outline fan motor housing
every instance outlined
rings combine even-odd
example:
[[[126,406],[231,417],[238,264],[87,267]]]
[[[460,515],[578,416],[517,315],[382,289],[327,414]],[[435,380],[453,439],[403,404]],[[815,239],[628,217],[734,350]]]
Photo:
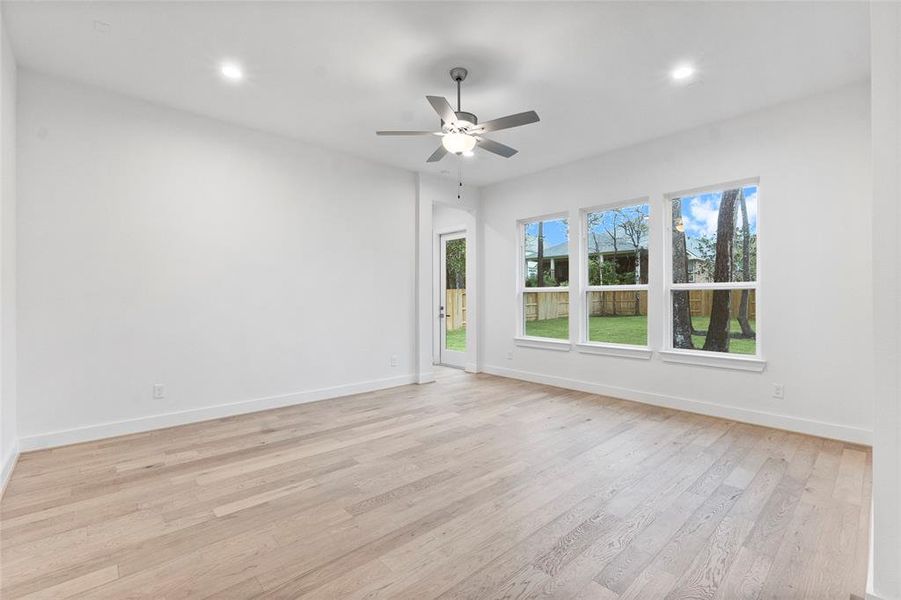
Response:
[[[478,124],[478,120],[475,114],[469,112],[463,111],[455,111],[458,122],[462,121],[466,123],[470,124],[470,126]]]

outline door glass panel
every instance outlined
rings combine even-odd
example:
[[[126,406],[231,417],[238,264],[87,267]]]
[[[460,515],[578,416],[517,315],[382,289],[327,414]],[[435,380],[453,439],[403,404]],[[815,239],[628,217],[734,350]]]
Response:
[[[446,278],[445,283],[445,325],[446,329],[445,342],[445,349],[462,352],[466,350],[466,242],[465,238],[446,240],[444,249]]]

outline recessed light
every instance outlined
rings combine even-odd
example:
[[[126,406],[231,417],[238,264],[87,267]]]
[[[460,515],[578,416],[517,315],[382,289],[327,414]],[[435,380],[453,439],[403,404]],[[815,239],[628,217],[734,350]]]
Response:
[[[241,81],[244,77],[244,72],[240,65],[234,62],[223,62],[220,66],[220,73],[227,80],[235,82]]]
[[[692,77],[695,73],[695,69],[692,65],[688,64],[684,64],[677,67],[671,71],[671,76],[673,80],[678,81],[684,81]]]

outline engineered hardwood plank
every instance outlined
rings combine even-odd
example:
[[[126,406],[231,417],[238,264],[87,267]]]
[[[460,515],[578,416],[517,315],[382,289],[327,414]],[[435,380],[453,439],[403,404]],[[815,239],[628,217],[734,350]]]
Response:
[[[742,546],[736,557],[714,595],[717,600],[754,600],[759,596],[772,564],[772,557],[759,554]]]
[[[593,581],[581,590],[575,600],[617,600],[620,596],[614,592]]]
[[[21,597],[27,600],[51,600],[69,598],[114,581],[118,578],[118,569],[116,565],[112,565],[54,585],[26,595]]]
[[[527,382],[438,368],[435,384],[403,387],[23,454],[0,503],[0,594],[4,599],[73,597],[120,600],[130,598],[340,598],[344,600],[386,600],[398,598],[577,598],[602,600],[652,598],[824,598],[863,594],[867,564],[871,453],[864,447]]]
[[[660,599],[665,597],[675,584],[677,580],[676,576],[670,574],[666,572],[653,569],[646,569],[640,574],[622,594],[618,596],[619,600],[637,600]]]

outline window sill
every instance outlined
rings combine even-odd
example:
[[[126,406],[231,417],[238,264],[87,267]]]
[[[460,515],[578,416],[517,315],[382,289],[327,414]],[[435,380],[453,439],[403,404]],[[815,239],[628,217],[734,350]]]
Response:
[[[688,351],[665,350],[658,352],[664,362],[695,365],[708,367],[755,372],[763,372],[766,366],[766,361],[756,358],[717,355],[713,353],[704,353]]]
[[[587,354],[603,355],[645,360],[651,359],[653,351],[646,347],[614,344],[592,343],[587,342],[576,344],[577,349],[580,353]]]
[[[548,338],[541,338],[533,337],[519,336],[514,338],[514,343],[518,346],[545,349],[567,352],[571,350],[572,346],[568,340],[556,340]]]

